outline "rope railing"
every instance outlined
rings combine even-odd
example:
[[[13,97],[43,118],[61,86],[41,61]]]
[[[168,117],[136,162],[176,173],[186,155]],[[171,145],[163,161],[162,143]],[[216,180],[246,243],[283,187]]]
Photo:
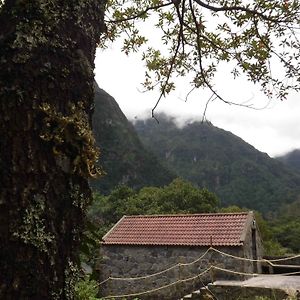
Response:
[[[168,268],[158,272],[147,275],[134,277],[113,277],[111,276],[99,283],[100,286],[102,284],[109,280],[124,281],[130,281],[146,279],[163,274],[177,267],[184,266],[186,266],[194,264],[199,261],[203,259],[211,249],[210,247],[205,253],[195,260],[189,263],[178,263]]]
[[[141,295],[149,294],[165,289],[172,286],[176,286],[176,285],[194,280],[198,279],[202,280],[200,278],[211,270],[216,270],[227,273],[232,274],[246,276],[250,276],[254,277],[259,276],[269,276],[271,275],[269,274],[261,274],[253,273],[241,272],[228,269],[219,267],[217,266],[212,265],[200,273],[194,276],[185,279],[181,279],[163,286],[157,288],[144,291],[140,292],[126,294],[118,295],[111,295],[103,297],[101,298],[104,299],[116,299],[130,297],[143,296]],[[300,271],[296,272],[292,272],[280,274],[275,274],[270,276],[285,276],[300,274]]]
[[[222,268],[217,266],[211,266],[213,269],[225,272],[232,274],[247,276],[254,276],[252,277],[260,276],[264,277],[273,276],[285,276],[296,275],[300,274],[300,271],[291,272],[276,274],[267,274],[255,273],[251,273],[235,271],[227,269]]]
[[[290,257],[275,259],[269,260],[266,261],[273,262],[277,262],[281,261],[292,260],[298,258],[300,258],[300,254],[297,254],[299,255],[295,255]]]
[[[212,248],[210,249],[216,252],[221,254],[222,255],[230,257],[235,259],[247,261],[252,262],[266,262],[272,264],[270,265],[274,265],[273,263],[275,262],[291,260],[295,259],[300,257],[300,254],[291,257],[276,259],[269,260],[267,259],[253,259],[241,257],[235,256],[228,253],[226,253],[215,248]]]
[[[112,299],[121,298],[134,297],[143,295],[159,291],[166,288],[170,287],[179,283],[182,280],[179,280],[177,281],[164,286],[157,288],[141,292],[128,294],[119,295],[107,296],[100,298],[103,299]]]
[[[178,263],[161,271],[147,275],[142,276],[130,277],[116,277],[110,276],[98,284],[100,286],[110,280],[119,281],[130,281],[147,279],[153,277],[158,276],[178,267],[185,266],[189,266],[194,264],[203,259],[209,252],[213,251],[220,254],[224,256],[230,257],[234,259],[251,262],[255,262],[268,263],[272,266],[274,266],[273,262],[277,262],[282,261],[295,259],[300,257],[300,254],[290,257],[285,258],[268,260],[266,259],[254,259],[241,257],[230,254],[217,249],[213,247],[210,247],[201,256],[191,262],[187,263]]]
[[[115,295],[111,296],[111,295],[103,297],[101,298],[103,299],[112,299],[119,298],[134,297],[143,295],[159,291],[166,288],[179,284],[190,281],[194,280],[201,277],[202,276],[207,273],[212,269],[212,266],[211,266],[205,270],[197,275],[195,276],[184,279],[181,279],[171,283],[157,288],[135,293],[119,295]]]

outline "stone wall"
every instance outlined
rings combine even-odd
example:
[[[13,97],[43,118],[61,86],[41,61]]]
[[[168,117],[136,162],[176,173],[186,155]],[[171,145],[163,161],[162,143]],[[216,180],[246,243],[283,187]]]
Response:
[[[115,277],[134,277],[148,275],[159,272],[180,263],[189,263],[194,261],[204,254],[208,248],[203,247],[163,246],[138,246],[116,245],[103,245],[101,249],[101,254],[103,258],[99,266],[100,274],[100,281],[104,280],[110,276]],[[253,267],[251,263],[233,259],[215,252],[209,252],[203,259],[191,265],[177,267],[170,270],[157,276],[146,278],[141,280],[123,281],[107,281],[101,288],[101,295],[122,295],[142,292],[158,288],[172,283],[182,279],[190,278],[199,274],[208,268],[211,264],[232,270],[246,272],[251,271]],[[215,271],[211,273],[209,272],[200,278],[197,278],[188,282],[177,284],[160,290],[154,293],[139,296],[140,299],[175,299],[214,280],[225,279],[231,279],[238,277],[223,272]],[[236,256],[243,257],[245,250],[241,247],[220,247],[219,250]]]

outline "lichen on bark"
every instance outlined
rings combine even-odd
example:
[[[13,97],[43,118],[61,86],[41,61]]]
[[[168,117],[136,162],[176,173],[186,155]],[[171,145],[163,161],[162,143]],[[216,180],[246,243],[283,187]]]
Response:
[[[22,225],[12,235],[18,239],[23,240],[24,243],[33,245],[38,249],[43,252],[47,252],[48,244],[54,241],[54,236],[51,232],[46,232],[45,227],[45,220],[43,217],[43,213],[45,209],[45,200],[43,195],[35,195],[33,202],[30,206],[26,208],[23,216]]]

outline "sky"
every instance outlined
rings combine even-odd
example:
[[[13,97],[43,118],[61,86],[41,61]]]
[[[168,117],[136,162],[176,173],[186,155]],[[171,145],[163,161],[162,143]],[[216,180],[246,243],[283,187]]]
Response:
[[[228,69],[225,64],[215,78],[216,89],[225,99],[234,102],[252,104],[255,109],[225,104],[220,101],[209,102],[205,118],[215,126],[231,132],[259,150],[268,154],[272,157],[284,154],[294,149],[300,149],[300,95],[295,93],[290,94],[287,100],[282,101],[275,99],[268,100],[263,96],[258,87],[251,84],[245,79],[231,80],[225,75]],[[124,114],[131,120],[143,119],[151,116],[151,111],[159,96],[159,91],[143,92],[142,84],[144,76],[144,67],[139,55],[126,56],[117,45],[112,45],[105,50],[98,49],[95,62],[95,77],[99,86],[115,98]],[[210,94],[205,90],[197,90],[185,101],[186,94],[190,91],[189,83],[181,80],[177,85],[176,91],[162,99],[155,113],[164,112],[177,118],[179,124],[193,120],[198,121],[202,119],[205,106]]]

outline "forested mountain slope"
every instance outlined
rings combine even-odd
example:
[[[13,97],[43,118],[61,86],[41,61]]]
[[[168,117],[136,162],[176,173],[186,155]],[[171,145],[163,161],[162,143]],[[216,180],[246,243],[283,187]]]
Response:
[[[158,156],[165,165],[178,175],[200,187],[205,187],[217,194],[224,205],[234,204],[258,210],[265,213],[276,210],[284,203],[288,203],[295,200],[300,188],[300,176],[286,167],[280,162],[257,150],[240,138],[229,132],[216,127],[209,123],[193,122],[182,128],[178,128],[173,120],[163,115],[159,115],[159,124],[150,119],[136,122],[134,126],[145,146]]]
[[[300,173],[300,149],[296,149],[292,151],[286,154],[275,158],[277,159],[289,167],[296,171]]]
[[[103,193],[108,193],[113,188],[119,184],[125,184],[134,188],[139,188],[145,186],[162,186],[171,182],[175,176],[163,167],[156,157],[147,150],[145,148],[139,139],[132,125],[127,119],[120,109],[116,101],[107,93],[96,85],[95,90],[95,109],[93,117],[93,130],[96,142],[101,151],[99,164],[107,174],[97,180],[93,180],[91,184],[94,189]]]

